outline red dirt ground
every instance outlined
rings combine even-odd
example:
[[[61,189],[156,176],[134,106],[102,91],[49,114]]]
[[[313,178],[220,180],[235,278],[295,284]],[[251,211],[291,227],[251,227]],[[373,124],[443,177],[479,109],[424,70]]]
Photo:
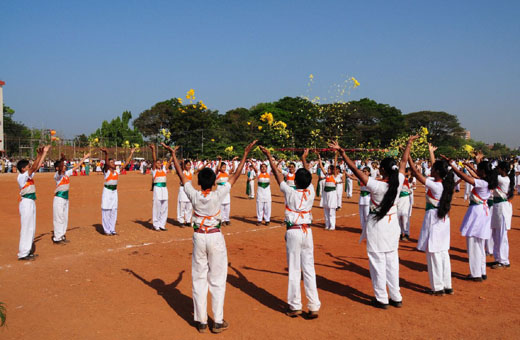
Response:
[[[100,204],[103,176],[95,175],[71,178],[69,230],[67,236],[71,242],[64,246],[51,243],[53,179],[51,174],[37,174],[37,222],[36,241],[38,260],[27,263],[16,261],[19,237],[18,191],[15,174],[0,175],[0,239],[0,300],[7,304],[7,325],[0,329],[0,339],[194,339],[216,336],[228,339],[280,339],[412,338],[429,339],[520,338],[520,298],[516,291],[520,285],[519,248],[515,247],[520,241],[520,199],[515,197],[513,227],[509,234],[512,265],[510,269],[488,271],[488,280],[483,283],[468,282],[460,279],[469,272],[465,243],[458,230],[467,206],[461,193],[457,194],[451,214],[452,227],[451,258],[455,296],[433,297],[424,292],[429,287],[425,255],[414,249],[424,214],[424,188],[418,188],[412,217],[411,242],[402,242],[399,249],[401,286],[404,307],[400,309],[378,310],[368,305],[373,294],[369,274],[365,243],[358,244],[360,233],[356,189],[352,200],[344,199],[343,208],[338,212],[337,231],[324,231],[322,210],[315,205],[313,226],[317,280],[322,306],[318,320],[290,319],[282,313],[286,306],[287,283],[283,219],[283,201],[277,186],[273,185],[273,222],[270,227],[255,226],[255,201],[245,198],[245,177],[241,177],[232,191],[232,225],[224,228],[230,264],[225,304],[225,318],[230,324],[230,329],[219,335],[199,334],[192,325],[191,274],[192,230],[172,225],[176,214],[177,178],[169,173],[170,202],[168,231],[159,233],[149,229],[152,209],[151,177],[134,173],[121,177],[119,188],[118,237],[106,237],[100,234]]]

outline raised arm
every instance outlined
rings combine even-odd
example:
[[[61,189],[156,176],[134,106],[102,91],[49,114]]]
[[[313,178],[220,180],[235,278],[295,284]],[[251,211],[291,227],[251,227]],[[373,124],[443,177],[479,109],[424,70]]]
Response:
[[[400,173],[405,174],[406,169],[406,165],[408,162],[408,158],[410,154],[411,147],[413,144],[414,140],[418,139],[419,137],[418,135],[414,135],[409,137],[407,144],[402,156],[400,163],[400,170],[399,168]]]
[[[169,170],[172,162],[173,160],[173,156],[171,152],[171,156],[168,162],[167,163],[167,170]],[[161,143],[161,144],[164,148],[168,149],[168,147],[165,143]]]
[[[426,180],[425,176],[422,175],[420,171],[418,171],[410,155],[408,157],[408,161],[410,168],[411,171],[414,177],[418,179],[417,180],[423,184],[425,184]]]
[[[173,160],[174,167],[182,185],[186,185],[184,184],[188,181],[187,180],[183,172],[176,155],[176,151],[178,150],[179,146],[177,146],[174,148],[172,148],[168,146],[165,147],[171,152]]]
[[[478,179],[481,178],[477,175],[477,171],[476,170],[471,163],[467,162],[465,162],[464,165],[467,169],[471,176]]]
[[[125,167],[128,163],[129,165],[130,160],[131,160],[135,150],[135,148],[131,148],[131,150],[130,154],[126,160],[125,163]],[[154,154],[155,156],[155,153]]]
[[[437,147],[434,146],[430,143],[428,143],[428,147],[429,151],[430,161],[432,165],[434,164],[436,159],[435,156],[434,152],[437,150]]]
[[[28,171],[28,174],[31,175],[37,171],[41,166],[51,146],[47,145],[38,149],[38,155],[36,159],[33,163],[31,167]]]
[[[361,170],[356,167],[355,162],[350,159],[339,145],[340,144],[336,141],[329,143],[329,147],[333,149],[337,150],[354,174],[360,181],[363,186],[366,186],[368,182],[369,177]]]
[[[307,157],[309,153],[309,149],[307,148],[306,147],[303,153],[301,158],[303,165],[306,170],[309,170],[310,168],[310,167],[307,161]]]
[[[318,151],[315,150],[315,154],[317,155],[318,159],[318,167],[320,168],[324,175],[326,175],[326,172],[323,166],[322,162],[321,157]]]
[[[475,181],[473,177],[469,176],[462,171],[456,167],[456,163],[455,165],[454,162],[444,155],[440,155],[441,157],[442,158],[446,160],[450,165],[452,169],[457,175],[459,177],[466,182],[472,185],[476,184],[475,183]]]
[[[83,158],[81,159],[79,163],[74,166],[72,170],[73,170],[73,172],[78,170],[87,158],[90,157],[90,153],[86,153],[88,154],[84,154]]]
[[[262,146],[259,146],[260,149],[268,159],[272,170],[272,172],[278,184],[280,185],[284,180],[283,176],[277,168],[275,163],[268,149]]]
[[[230,177],[228,181],[230,184],[232,186],[240,176],[246,160],[249,153],[252,149],[255,144],[256,144],[257,140],[255,140],[249,144],[245,149],[244,153],[240,162],[234,174]]]
[[[157,159],[155,146],[153,143],[149,145],[151,146],[150,147],[152,155],[152,160],[153,160],[152,164],[152,168],[153,170],[157,170],[156,167],[156,163]]]
[[[229,173],[234,173],[235,167],[235,161],[239,158],[236,156],[231,160],[230,169]]]
[[[108,163],[108,152],[106,148],[101,148],[100,150],[104,155],[104,163],[103,172],[106,172],[108,169],[109,168]]]

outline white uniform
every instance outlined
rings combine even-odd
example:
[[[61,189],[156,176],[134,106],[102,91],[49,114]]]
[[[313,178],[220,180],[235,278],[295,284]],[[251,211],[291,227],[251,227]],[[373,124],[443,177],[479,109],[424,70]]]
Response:
[[[250,199],[255,197],[255,195],[254,180],[256,176],[256,172],[250,169],[247,173],[246,193]]]
[[[222,221],[225,222],[230,222],[230,193],[228,192],[222,201],[220,209],[221,211]],[[217,186],[221,186],[225,185],[228,181],[229,180],[229,176],[227,172],[219,172],[216,177],[216,182]]]
[[[319,166],[318,166],[317,170],[317,174],[319,178],[318,185],[318,193],[320,197],[320,201],[319,206],[322,207],[323,207],[323,198],[324,186],[326,175],[327,174],[324,174]]]
[[[166,226],[168,211],[168,190],[166,184],[166,169],[163,165],[163,168],[159,170],[152,169],[153,187],[153,209],[152,213],[153,219],[153,226],[155,230],[166,230],[165,226]]]
[[[19,211],[21,219],[21,226],[19,247],[18,258],[22,258],[31,254],[34,239],[36,224],[36,207],[35,203],[36,197],[34,181],[34,172],[31,176],[27,171],[18,175],[17,180],[20,190],[21,199],[19,203]]]
[[[55,195],[53,201],[53,222],[54,230],[52,239],[56,242],[60,241],[64,239],[68,224],[69,196],[70,179],[69,176],[72,176],[73,172],[72,170],[68,170],[63,174],[55,173],[54,179],[56,183]]]
[[[343,179],[344,177],[342,173],[339,173],[335,178],[336,184],[337,204],[338,208],[341,208],[342,206],[342,199],[344,187]]]
[[[507,199],[510,182],[510,180],[508,176],[503,177],[499,175],[498,178],[498,186],[494,191],[494,203],[492,209],[493,211],[491,220],[492,236],[494,244],[493,254],[496,262],[505,265],[509,265],[509,248],[507,231],[511,229],[512,213],[513,215],[512,204]]]
[[[324,189],[322,197],[323,205],[325,220],[325,229],[330,230],[335,230],[336,220],[336,210],[338,206],[338,200],[336,190],[337,192],[336,186],[335,175],[327,175],[324,184]]]
[[[442,181],[436,182],[431,178],[427,178],[425,184],[427,189],[426,202],[426,210],[418,242],[417,247],[418,250],[426,252],[429,278],[430,284],[432,291],[441,291],[452,288],[451,275],[451,265],[448,251],[450,247],[450,220],[448,215],[441,219],[438,216],[438,207],[443,191]]]
[[[491,218],[487,200],[491,196],[491,192],[488,187],[488,183],[484,180],[479,179],[475,179],[475,185],[470,197],[470,205],[464,217],[460,230],[461,234],[466,237],[467,243],[469,261],[471,276],[477,278],[486,275],[486,265],[485,240],[491,238]]]
[[[221,218],[220,209],[222,202],[229,193],[231,187],[229,183],[218,185],[216,191],[209,191],[202,192],[194,189],[190,181],[184,185],[184,190],[193,205],[194,213],[194,223],[195,231],[193,235],[192,270],[192,290],[194,306],[194,321],[207,324],[207,297],[208,287],[212,298],[212,310],[215,323],[223,323],[223,312],[226,284],[228,263],[226,246],[224,237],[220,230]]]
[[[400,229],[397,217],[397,201],[400,190],[404,181],[404,175],[399,173],[399,188],[395,199],[394,204],[384,217],[378,221],[375,217],[374,212],[382,201],[384,196],[388,189],[388,183],[369,178],[366,188],[370,191],[371,195],[370,213],[368,219],[366,227],[367,250],[369,261],[371,278],[376,299],[381,303],[385,304],[389,304],[389,297],[394,301],[398,302],[402,301],[399,285],[399,269],[398,248]],[[386,290],[388,285],[388,295]]]
[[[270,174],[266,172],[265,174],[260,172],[258,176],[257,201],[256,203],[257,209],[257,218],[258,222],[262,222],[263,219],[267,222],[270,222],[272,200],[270,184]]]
[[[288,291],[288,303],[291,310],[301,310],[302,308],[300,284],[303,270],[303,277],[305,292],[308,302],[308,309],[311,311],[319,311],[321,304],[318,295],[314,263],[312,231],[310,225],[312,222],[312,208],[315,196],[314,188],[311,183],[307,189],[295,189],[291,187],[283,181],[280,185],[280,189],[284,196],[286,206],[285,215],[285,221],[287,226],[287,230],[285,235],[288,267],[289,274]]]
[[[515,175],[517,193],[520,194],[520,162],[517,164],[516,164],[514,169],[516,177]]]
[[[360,189],[359,206],[359,210],[361,229],[361,234],[359,242],[360,244],[366,237],[366,222],[367,224],[370,208],[370,193],[366,186],[361,186]]]
[[[115,229],[117,218],[118,199],[117,186],[118,182],[119,170],[115,170],[113,171],[109,170],[103,174],[105,179],[102,195],[102,201],[101,205],[102,213],[102,223],[105,234],[108,235],[115,234]]]
[[[473,185],[470,184],[466,182],[464,183],[465,185],[464,199],[465,201],[468,200],[470,198],[471,192],[473,189]],[[471,176],[468,171],[468,170],[464,168],[463,171],[466,174],[470,176]]]
[[[410,219],[412,212],[412,206],[413,192],[410,184],[407,178],[405,178],[398,200],[397,205],[397,215],[399,220],[399,224],[401,229],[401,234],[410,235]]]
[[[180,224],[191,223],[193,209],[192,204],[185,193],[184,186],[180,185],[178,190],[177,209],[177,220]],[[186,179],[191,183],[194,173],[193,169],[189,169],[191,171],[183,170],[183,173]]]
[[[351,198],[353,195],[353,180],[347,176],[346,177],[346,186],[347,198]],[[346,174],[351,175],[353,174],[352,170],[349,170],[351,169],[347,167],[345,170]]]

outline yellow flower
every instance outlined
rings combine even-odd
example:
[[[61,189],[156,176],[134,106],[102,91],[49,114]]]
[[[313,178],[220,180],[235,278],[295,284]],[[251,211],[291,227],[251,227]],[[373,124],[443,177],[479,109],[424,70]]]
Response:
[[[192,106],[195,110],[196,106],[194,103]]]
[[[177,98],[177,100],[181,105],[182,103],[182,98],[178,97],[180,98]]]
[[[98,143],[99,141],[98,137],[97,139],[96,137],[94,140],[95,143]]]
[[[125,145],[129,145],[129,141],[127,139],[125,142]]]
[[[474,150],[474,149],[471,145],[467,144],[463,146],[463,149],[469,154],[471,154]]]
[[[249,121],[248,120],[247,125],[251,125],[251,122]]]
[[[226,148],[225,149],[224,151],[228,154],[231,154],[233,151],[233,146],[230,146]]]
[[[211,139],[211,142],[214,142],[215,140],[216,139]]]
[[[265,112],[260,118],[260,120],[266,122],[270,125],[272,125],[274,120],[273,114],[269,112]]]
[[[422,133],[425,135],[428,135],[429,133],[428,129],[425,127],[420,128],[422,129]]]
[[[134,143],[134,147],[137,148],[139,148],[139,144],[138,143]]]
[[[261,131],[263,127],[260,125],[259,127],[258,125],[258,130]]]
[[[353,88],[355,88],[359,86],[360,84],[356,78],[352,77],[351,76],[351,80],[352,80],[354,84]]]
[[[186,99],[190,99],[190,96],[188,95],[186,95]]]
[[[313,74],[310,74],[309,77],[310,80],[313,80],[314,77]]]

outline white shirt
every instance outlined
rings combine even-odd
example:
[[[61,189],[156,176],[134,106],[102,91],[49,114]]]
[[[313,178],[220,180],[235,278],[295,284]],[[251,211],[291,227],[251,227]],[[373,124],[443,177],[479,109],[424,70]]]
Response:
[[[285,212],[285,221],[294,224],[312,224],[312,212],[311,212],[315,196],[315,191],[313,186],[311,183],[305,190],[299,189],[298,190],[291,187],[283,181],[280,185],[280,190],[284,195],[286,207]]]
[[[197,191],[192,185],[191,182],[187,182],[184,186],[184,191],[192,204],[194,213],[193,220],[195,224],[200,226],[203,221],[205,227],[213,227],[219,225],[221,220],[220,207],[223,201],[230,191],[231,186],[228,182],[223,185],[218,185],[216,191],[211,191],[205,196],[201,191]]]

